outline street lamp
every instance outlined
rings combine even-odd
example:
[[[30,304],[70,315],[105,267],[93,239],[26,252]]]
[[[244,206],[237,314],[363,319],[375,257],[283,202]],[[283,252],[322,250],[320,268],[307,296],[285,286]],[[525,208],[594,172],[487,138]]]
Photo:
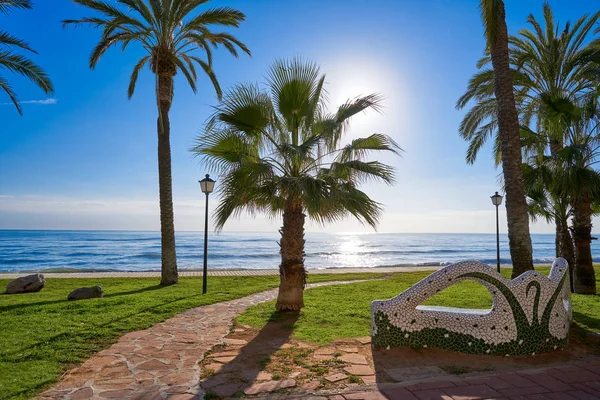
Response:
[[[215,181],[209,178],[209,174],[206,174],[205,178],[199,181],[202,192],[206,194],[205,222],[204,235],[204,252],[203,275],[203,289],[202,293],[205,294],[207,291],[207,255],[208,233],[208,200],[209,194],[213,192]]]
[[[496,206],[496,225],[497,247],[497,270],[500,274],[500,257],[499,236],[499,224],[498,209],[499,205],[501,205],[503,197],[496,192],[495,193],[491,198],[493,205]]]

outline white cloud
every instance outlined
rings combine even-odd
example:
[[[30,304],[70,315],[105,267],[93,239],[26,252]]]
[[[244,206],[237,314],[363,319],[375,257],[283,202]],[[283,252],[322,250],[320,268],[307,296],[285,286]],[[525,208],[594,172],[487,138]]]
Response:
[[[29,104],[48,105],[53,105],[58,103],[58,99],[54,98],[47,98],[49,99],[33,100],[20,101],[19,104]],[[0,103],[0,105],[13,105],[12,101],[11,103]]]

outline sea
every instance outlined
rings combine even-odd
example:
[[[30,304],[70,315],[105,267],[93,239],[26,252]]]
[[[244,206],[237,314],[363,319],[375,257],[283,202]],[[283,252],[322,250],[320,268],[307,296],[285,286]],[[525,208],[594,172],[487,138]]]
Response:
[[[0,272],[139,271],[152,271],[161,270],[160,232],[138,231],[64,231],[0,230]],[[494,265],[496,261],[496,234],[420,234],[398,233],[318,233],[306,232],[305,264],[308,269],[355,267],[375,267],[397,265],[444,265],[463,260],[477,260]],[[279,262],[278,233],[258,232],[209,232],[208,267],[212,269],[277,269]],[[204,232],[178,232],[176,236],[178,266],[180,270],[202,269]],[[554,256],[554,234],[533,234],[532,238],[534,263],[551,263]],[[507,235],[500,235],[501,263],[510,264]],[[594,240],[592,248],[594,262],[600,262],[600,244]]]

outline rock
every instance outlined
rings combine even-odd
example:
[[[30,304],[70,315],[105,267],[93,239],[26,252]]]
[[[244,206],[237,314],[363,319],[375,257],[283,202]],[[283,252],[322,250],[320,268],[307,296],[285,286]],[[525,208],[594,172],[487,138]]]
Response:
[[[27,276],[21,277],[13,281],[9,282],[6,288],[6,293],[11,294],[33,292],[38,292],[44,287],[45,283],[45,277],[41,274],[33,274]]]
[[[103,289],[99,286],[95,286],[93,287],[89,287],[79,288],[72,291],[68,296],[68,300],[78,300],[83,299],[98,298],[103,297]]]

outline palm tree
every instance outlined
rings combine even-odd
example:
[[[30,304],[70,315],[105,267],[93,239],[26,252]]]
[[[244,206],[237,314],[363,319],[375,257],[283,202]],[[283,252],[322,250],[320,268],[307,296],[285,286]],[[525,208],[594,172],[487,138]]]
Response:
[[[496,102],[498,133],[501,150],[501,155],[503,174],[506,196],[506,204],[510,252],[513,265],[512,275],[515,277],[528,270],[533,269],[532,248],[529,230],[529,220],[526,200],[523,186],[522,167],[519,121],[515,101],[512,74],[509,62],[508,35],[505,17],[505,9],[503,0],[481,0],[480,4],[487,42],[487,46],[492,62],[494,77],[494,90]]]
[[[582,102],[569,107],[572,121],[567,132],[566,139],[567,145],[557,152],[558,162],[557,174],[562,183],[561,188],[565,197],[569,199],[573,207],[572,232],[575,248],[575,266],[573,287],[576,294],[596,294],[596,281],[591,249],[592,234],[592,219],[595,209],[594,204],[600,200],[600,173],[594,169],[594,165],[600,162],[600,136],[598,132],[600,124],[600,111],[598,107],[597,93]]]
[[[307,217],[321,224],[352,216],[375,228],[382,211],[381,205],[357,188],[363,182],[377,180],[390,184],[394,183],[394,168],[377,161],[365,161],[369,152],[389,152],[397,155],[402,151],[391,138],[382,134],[373,134],[365,138],[354,139],[344,146],[340,144],[352,116],[369,109],[380,110],[381,96],[374,94],[349,100],[332,113],[326,111],[324,86],[325,77],[314,63],[295,59],[288,61],[276,61],[270,69],[267,76],[268,88],[264,91],[252,84],[238,84],[226,95],[205,127],[196,147],[192,149],[208,167],[221,173],[220,202],[216,210],[216,228],[221,229],[229,218],[246,211],[252,214],[263,212],[272,217],[282,217],[280,249],[280,285],[276,309],[282,311],[296,311],[303,307],[303,290],[307,275],[304,265],[304,224]]]
[[[545,118],[555,125],[562,124],[564,133],[561,139],[564,143],[561,148],[552,151],[550,155],[538,154],[535,161],[525,167],[526,186],[530,189],[529,194],[532,199],[529,206],[536,206],[535,212],[554,217],[567,232],[561,232],[560,240],[568,241],[564,256],[570,262],[573,279],[573,291],[582,294],[596,294],[596,280],[592,261],[591,244],[592,217],[600,200],[600,173],[593,168],[600,160],[600,136],[598,132],[600,121],[600,113],[597,93],[593,92],[577,103],[564,99],[544,99],[546,114]],[[537,135],[537,140],[547,148],[548,135]],[[568,219],[572,217],[572,239],[567,229]],[[551,207],[544,208],[550,201],[554,203]]]
[[[510,52],[510,64],[512,71],[515,97],[521,121],[522,146],[527,154],[543,154],[548,149],[552,154],[563,146],[563,137],[565,126],[559,118],[549,118],[548,103],[560,99],[564,101],[577,100],[596,87],[600,71],[590,62],[596,58],[598,53],[592,45],[586,45],[587,39],[600,16],[600,12],[592,15],[584,15],[573,24],[568,21],[563,30],[556,22],[550,6],[546,2],[543,7],[544,27],[530,14],[527,20],[532,29],[522,29],[517,36],[509,36]],[[487,56],[478,62],[478,66],[481,70],[470,81],[467,90],[457,103],[457,108],[463,108],[472,100],[478,102],[466,114],[460,126],[460,135],[470,142],[466,158],[468,163],[474,162],[480,149],[489,137],[493,137],[498,131],[496,99],[494,95],[494,71],[488,68],[491,57]],[[557,255],[570,259],[569,254],[573,253],[572,243],[566,222],[569,218],[565,213],[565,200],[555,198],[546,205],[557,206],[548,216],[556,223],[557,246],[556,251]],[[496,136],[495,145],[496,163],[500,163],[501,155],[499,137]],[[535,121],[536,134],[531,136],[529,126]]]
[[[139,73],[147,64],[156,77],[155,83],[158,112],[157,128],[158,134],[158,159],[162,261],[161,285],[169,285],[178,282],[173,211],[169,114],[174,94],[174,77],[179,71],[183,74],[192,90],[196,92],[197,77],[196,66],[210,79],[218,97],[222,94],[218,81],[212,68],[212,49],[222,45],[234,56],[238,57],[238,48],[250,55],[246,46],[229,33],[216,33],[211,30],[211,26],[237,27],[246,17],[240,11],[227,7],[208,9],[198,13],[198,8],[210,0],[116,0],[112,2],[100,0],[72,0],[76,3],[98,12],[100,16],[62,21],[66,25],[84,24],[103,28],[101,38],[89,57],[90,68],[94,69],[99,60],[109,48],[119,44],[123,50],[132,43],[138,44],[148,53],[134,65],[128,89],[128,97],[132,98]],[[205,53],[206,61],[194,54],[197,49]]]
[[[15,52],[16,48],[38,54],[31,48],[28,43],[4,31],[0,31],[0,66],[11,72],[18,74],[27,78],[33,82],[47,94],[51,94],[54,89],[51,81],[47,74],[36,64],[26,57]],[[32,5],[30,0],[0,0],[0,14],[8,14],[14,8],[31,9]],[[0,76],[0,87],[8,96],[18,111],[22,116],[22,109],[16,94],[6,79]]]

